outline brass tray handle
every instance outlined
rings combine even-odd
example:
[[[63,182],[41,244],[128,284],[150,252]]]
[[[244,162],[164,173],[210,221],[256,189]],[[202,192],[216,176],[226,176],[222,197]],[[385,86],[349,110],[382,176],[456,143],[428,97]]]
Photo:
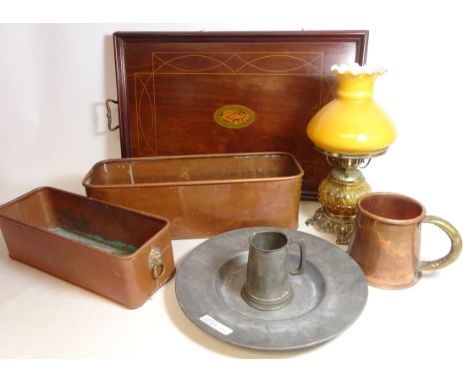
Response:
[[[446,233],[449,238],[451,242],[451,249],[447,255],[437,260],[429,261],[421,261],[418,266],[418,271],[431,271],[443,268],[453,263],[460,255],[462,248],[462,241],[461,237],[459,233],[454,226],[445,220],[437,216],[433,216],[429,215],[423,219],[423,223],[430,223],[435,225],[442,229]]]
[[[108,131],[114,131],[118,129],[119,129],[119,125],[117,125],[114,127],[112,127],[112,114],[111,110],[110,105],[111,102],[118,105],[120,103],[116,100],[112,100],[114,99],[107,98],[105,102],[106,107],[107,111]]]
[[[157,247],[152,247],[148,258],[148,265],[151,271],[152,278],[156,280],[158,280],[162,277],[163,277],[166,271],[166,267],[162,258],[162,254],[160,249]]]

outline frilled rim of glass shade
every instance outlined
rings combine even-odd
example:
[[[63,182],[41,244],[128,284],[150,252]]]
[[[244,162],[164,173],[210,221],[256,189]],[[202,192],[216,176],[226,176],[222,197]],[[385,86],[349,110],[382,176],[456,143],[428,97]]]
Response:
[[[332,65],[331,69],[330,69],[332,73],[337,74],[345,74],[349,73],[349,74],[357,76],[365,74],[370,75],[380,75],[386,72],[386,69],[378,66],[372,65],[366,65],[362,66],[357,63],[351,64],[342,64],[338,65],[336,64]]]

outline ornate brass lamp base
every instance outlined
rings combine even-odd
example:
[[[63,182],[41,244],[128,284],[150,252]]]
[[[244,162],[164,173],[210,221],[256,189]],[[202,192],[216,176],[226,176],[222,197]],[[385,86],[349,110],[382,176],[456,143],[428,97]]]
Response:
[[[306,220],[306,225],[312,225],[326,232],[335,234],[337,238],[336,243],[342,245],[348,245],[352,234],[356,215],[356,204],[359,198],[371,190],[369,185],[365,180],[361,172],[357,167],[370,157],[347,157],[334,155],[333,158],[336,166],[330,173],[321,183],[318,191],[319,197],[322,207],[316,211],[313,217]],[[327,159],[331,162],[330,158],[331,154],[326,153]]]
[[[313,225],[317,227],[323,231],[334,234],[337,238],[336,243],[340,245],[348,245],[353,229],[355,220],[355,216],[345,217],[339,216],[328,212],[324,207],[320,207],[315,213],[313,217],[306,220],[306,225]]]

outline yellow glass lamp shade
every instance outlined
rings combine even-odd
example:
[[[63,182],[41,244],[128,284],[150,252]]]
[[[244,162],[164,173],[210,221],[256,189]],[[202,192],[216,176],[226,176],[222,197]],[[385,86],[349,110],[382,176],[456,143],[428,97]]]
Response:
[[[323,107],[310,121],[307,127],[307,135],[317,147],[329,153],[350,154],[370,154],[383,151],[396,139],[396,130],[391,120],[385,111],[372,100],[373,87],[376,77],[384,72],[383,70],[369,70],[356,64],[352,66],[343,65],[339,66],[335,65],[330,69],[338,78],[338,86],[336,98]]]

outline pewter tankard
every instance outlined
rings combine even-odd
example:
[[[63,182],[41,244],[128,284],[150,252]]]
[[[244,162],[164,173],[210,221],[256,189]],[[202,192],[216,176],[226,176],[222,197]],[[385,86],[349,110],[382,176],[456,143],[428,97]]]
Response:
[[[288,281],[289,274],[296,275],[303,273],[303,257],[305,254],[305,245],[303,240],[292,240],[282,232],[268,231],[253,233],[249,240],[249,252],[247,266],[247,279],[242,289],[241,294],[246,303],[255,308],[263,310],[274,310],[279,309],[289,304],[293,297],[293,291]],[[291,244],[297,244],[300,249],[299,267],[293,271],[289,271],[288,266],[288,249]]]

